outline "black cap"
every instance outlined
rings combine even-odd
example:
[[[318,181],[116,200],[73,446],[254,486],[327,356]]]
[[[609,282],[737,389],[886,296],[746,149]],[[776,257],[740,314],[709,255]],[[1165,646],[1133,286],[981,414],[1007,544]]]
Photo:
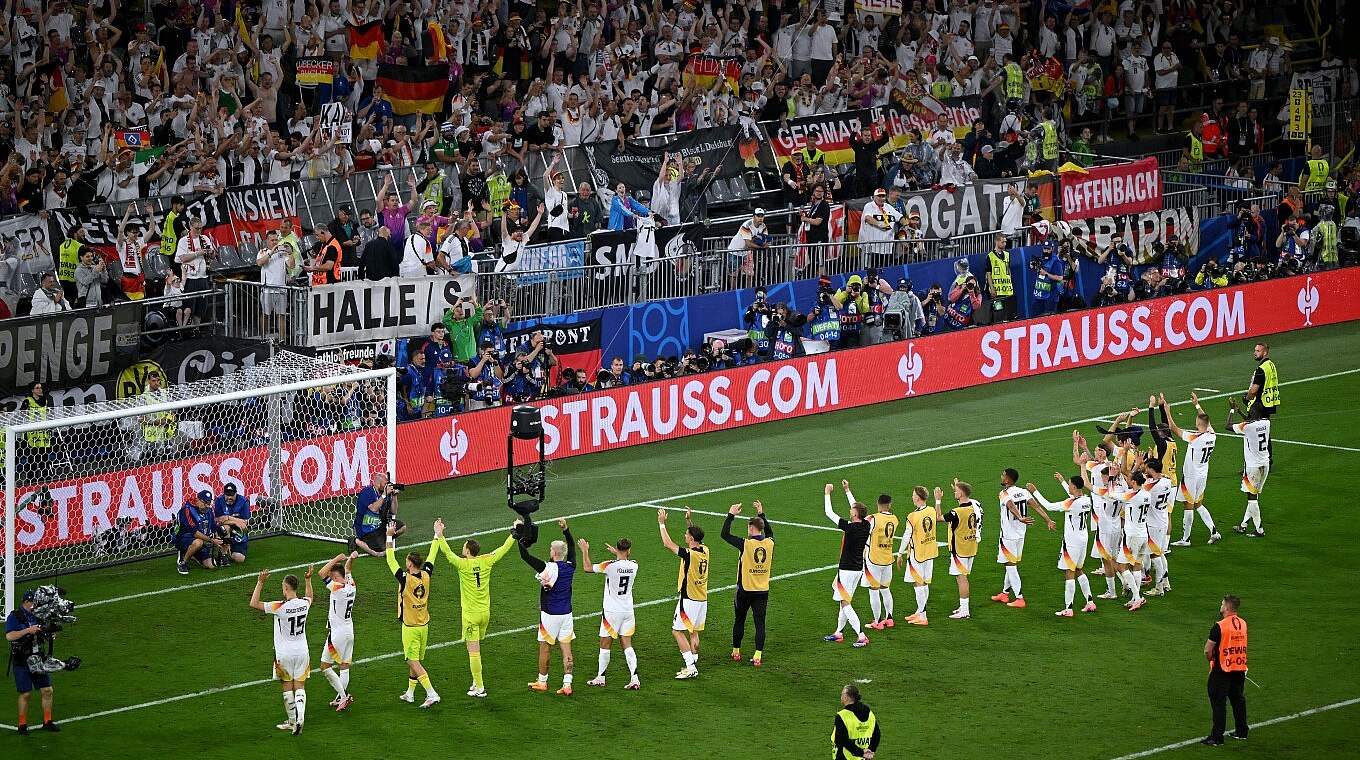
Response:
[[[227,483],[223,489],[223,494],[227,496],[233,496],[237,495],[237,486],[233,483]]]
[[[172,197],[171,202],[172,206],[177,204],[185,206],[186,202],[182,195],[176,195]]]

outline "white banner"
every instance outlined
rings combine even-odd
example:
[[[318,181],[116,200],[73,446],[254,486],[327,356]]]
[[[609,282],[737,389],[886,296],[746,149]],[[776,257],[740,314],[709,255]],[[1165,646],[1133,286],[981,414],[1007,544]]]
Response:
[[[17,258],[18,266],[9,274],[25,273],[37,275],[44,271],[52,270],[55,265],[55,246],[50,242],[46,215],[25,214],[0,222],[0,250],[5,258]]]
[[[470,273],[452,276],[437,276],[387,279],[375,282],[359,281],[312,287],[308,293],[307,327],[309,346],[322,347],[395,338],[407,338],[427,335],[432,324],[441,320],[446,309],[475,294],[476,277]]]

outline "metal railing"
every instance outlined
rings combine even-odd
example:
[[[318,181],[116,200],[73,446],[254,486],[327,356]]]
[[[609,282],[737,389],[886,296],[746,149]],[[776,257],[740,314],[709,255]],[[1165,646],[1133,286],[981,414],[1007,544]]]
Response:
[[[285,345],[304,346],[309,344],[307,319],[309,288],[289,285],[275,286],[244,280],[223,281],[223,328],[229,337],[267,340],[276,338]]]

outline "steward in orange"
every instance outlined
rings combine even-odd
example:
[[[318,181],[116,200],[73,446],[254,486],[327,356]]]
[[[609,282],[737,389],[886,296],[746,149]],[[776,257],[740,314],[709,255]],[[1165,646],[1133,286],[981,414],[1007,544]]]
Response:
[[[1226,703],[1231,701],[1235,727],[1232,737],[1244,740],[1249,736],[1244,691],[1247,668],[1248,635],[1246,621],[1237,615],[1240,600],[1236,596],[1228,595],[1223,598],[1220,608],[1220,619],[1211,629],[1203,651],[1210,664],[1208,691],[1212,713],[1212,727],[1210,735],[1200,742],[1206,745],[1223,745],[1226,719],[1225,711]]]

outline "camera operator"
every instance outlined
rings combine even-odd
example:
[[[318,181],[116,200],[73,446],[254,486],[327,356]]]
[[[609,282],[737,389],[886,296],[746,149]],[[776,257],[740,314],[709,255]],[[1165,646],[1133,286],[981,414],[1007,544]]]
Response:
[[[973,274],[969,273],[961,285],[957,285],[950,291],[948,303],[942,306],[941,316],[944,324],[943,331],[951,331],[971,327],[973,323],[973,316],[982,304],[982,295],[976,278]]]
[[[939,319],[943,312],[945,299],[942,287],[939,283],[933,283],[921,304],[924,323],[920,334],[925,335],[934,334],[942,329]]]
[[[220,536],[229,547],[229,551],[223,553],[222,560],[231,563],[244,563],[247,555],[249,522],[251,509],[248,498],[238,494],[237,486],[232,482],[224,485],[222,494],[215,499],[213,506],[213,513],[216,526]]]
[[[1188,288],[1188,267],[1189,255],[1186,249],[1182,238],[1176,234],[1164,246],[1159,242],[1153,245],[1154,253],[1160,254],[1160,259],[1158,267],[1164,282],[1164,288],[1167,294],[1173,294],[1185,292]]]
[[[1098,308],[1115,305],[1126,301],[1127,299],[1119,294],[1114,285],[1114,274],[1107,271],[1100,281],[1099,287],[1093,305],[1094,307]]]
[[[766,330],[769,323],[772,310],[766,299],[766,290],[762,285],[755,288],[754,301],[746,310],[743,317],[743,322],[747,329],[749,339],[756,345],[759,355],[764,356],[769,356],[769,343]]]
[[[1128,301],[1133,299],[1133,278],[1132,273],[1135,262],[1133,251],[1124,241],[1122,234],[1115,234],[1111,238],[1109,245],[1099,252],[1096,257],[1097,263],[1107,266],[1106,273],[1112,275],[1111,285],[1118,301]]]
[[[1216,260],[1208,259],[1196,274],[1193,281],[1195,290],[1226,287],[1229,283],[1229,277],[1228,272],[1224,270]]]
[[[39,690],[43,714],[42,730],[56,732],[61,730],[52,720],[53,690],[49,673],[34,673],[29,670],[27,658],[39,648],[39,637],[44,630],[40,620],[34,615],[34,592],[30,590],[24,593],[21,604],[6,617],[5,635],[10,647],[10,664],[18,693],[18,722],[17,729],[20,734],[28,734],[27,717],[31,693],[35,687]]]
[[[226,550],[226,544],[218,537],[211,504],[213,497],[209,491],[204,490],[197,493],[194,500],[187,501],[179,511],[175,544],[177,551],[177,570],[180,575],[189,575],[188,560],[193,557],[203,568],[210,570],[217,569],[213,557],[214,551],[220,552]]]
[[[491,339],[482,340],[478,353],[467,372],[468,383],[466,387],[468,396],[467,409],[471,411],[499,405],[504,374],[501,366],[497,358],[495,344]]]
[[[842,334],[841,319],[841,310],[833,295],[830,279],[824,275],[820,278],[816,302],[807,317],[811,338],[827,342],[830,348],[839,348]]]
[[[861,333],[861,345],[867,346],[884,342],[884,316],[889,298],[893,295],[895,289],[879,276],[878,268],[870,267],[866,271],[864,292],[868,305],[868,309],[864,316],[864,328]]]
[[[912,290],[911,282],[901,278],[895,291],[889,296],[884,310],[882,334],[886,340],[908,340],[920,334],[925,324],[925,318],[923,306],[919,298]]]
[[[1286,276],[1303,272],[1307,263],[1311,240],[1306,224],[1306,220],[1301,217],[1290,217],[1285,219],[1275,243],[1276,249],[1280,252],[1276,268],[1277,275]]]
[[[790,309],[786,304],[780,303],[775,306],[766,329],[766,334],[770,347],[770,358],[774,360],[787,359],[803,355],[802,330],[807,321],[807,316]]]
[[[396,518],[398,507],[397,495],[403,487],[390,483],[386,473],[376,472],[373,476],[371,485],[365,487],[356,495],[356,512],[353,522],[354,538],[350,540],[349,551],[358,549],[374,557],[383,557],[386,546],[386,526],[390,521],[395,527],[394,536],[401,536],[406,530],[406,525]]]
[[[1040,316],[1053,313],[1057,310],[1059,300],[1063,293],[1064,284],[1069,271],[1069,262],[1063,248],[1055,246],[1051,248],[1048,258],[1041,263],[1038,258],[1031,259],[1030,266],[1035,269],[1035,280],[1032,292],[1032,316]]]
[[[507,400],[513,402],[522,402],[537,398],[541,391],[543,384],[535,374],[535,370],[528,352],[521,348],[514,356],[506,372],[503,388],[504,395]]]

